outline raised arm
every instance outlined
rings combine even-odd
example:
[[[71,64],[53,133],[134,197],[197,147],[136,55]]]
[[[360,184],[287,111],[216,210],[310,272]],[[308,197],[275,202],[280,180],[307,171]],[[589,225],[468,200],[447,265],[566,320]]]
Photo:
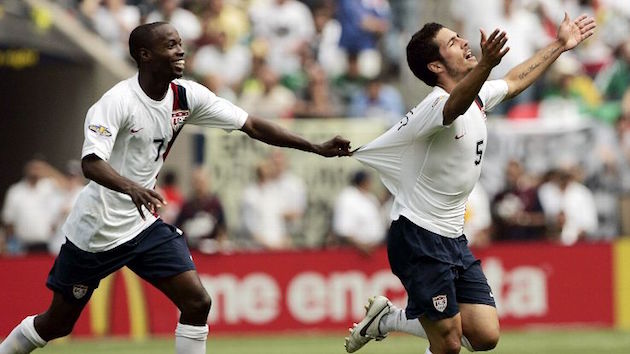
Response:
[[[142,210],[143,205],[151,212],[155,214],[156,210],[166,204],[164,198],[158,193],[151,189],[144,188],[133,181],[122,176],[117,172],[105,161],[94,154],[86,155],[82,160],[82,169],[85,177],[109,189],[129,195],[136,206],[142,218],[146,219]]]
[[[503,48],[507,41],[506,33],[495,29],[490,36],[486,39],[485,31],[481,30],[481,41],[482,57],[478,64],[460,81],[456,85],[451,92],[443,110],[443,125],[450,125],[456,118],[466,112],[478,94],[482,86],[487,79],[492,69],[499,64],[502,58],[509,50],[509,48]]]
[[[268,120],[250,115],[241,130],[251,137],[268,144],[281,147],[287,147],[318,154],[325,157],[342,156],[350,156],[350,141],[337,136],[328,141],[321,144],[314,144],[300,136],[291,132],[277,124]]]
[[[565,51],[571,50],[594,33],[596,25],[594,18],[583,14],[574,20],[571,20],[565,12],[565,16],[559,27],[556,40],[536,53],[529,59],[510,70],[504,78],[508,85],[508,93],[505,99],[509,99],[516,96],[528,87],[543,74],[548,67]]]

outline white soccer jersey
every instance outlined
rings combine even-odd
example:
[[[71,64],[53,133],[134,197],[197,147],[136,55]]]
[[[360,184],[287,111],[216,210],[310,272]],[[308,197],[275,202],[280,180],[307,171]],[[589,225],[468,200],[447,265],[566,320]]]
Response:
[[[229,131],[242,128],[247,118],[247,113],[238,107],[214,94],[200,84],[186,80],[174,80],[164,98],[159,101],[152,100],[141,90],[137,75],[119,83],[107,92],[87,112],[84,129],[85,139],[82,151],[82,157],[93,154],[106,161],[121,175],[134,181],[143,187],[153,189],[167,153],[180,130],[186,124],[220,128]],[[81,192],[63,227],[63,233],[80,249],[91,252],[99,252],[111,249],[131,239],[154,222],[158,217],[143,209],[146,220],[142,219],[134,204],[128,195],[111,190],[92,181]]]
[[[465,207],[468,196],[479,178],[483,156],[487,143],[487,133],[485,121],[485,109],[490,109],[502,101],[508,91],[507,83],[503,80],[487,81],[480,90],[478,97],[468,110],[447,127],[443,125],[443,110],[449,94],[438,86],[421,102],[408,113],[400,122],[378,138],[356,151],[353,155],[359,161],[376,169],[379,173],[384,184],[395,197],[391,214],[392,220],[397,220],[401,214],[417,225],[442,236],[454,238],[463,235]]]

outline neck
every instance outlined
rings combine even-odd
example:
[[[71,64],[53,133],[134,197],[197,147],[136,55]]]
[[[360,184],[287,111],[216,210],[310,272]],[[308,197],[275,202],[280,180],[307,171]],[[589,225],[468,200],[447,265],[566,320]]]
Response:
[[[465,73],[462,77],[457,78],[449,75],[445,75],[438,77],[438,79],[436,85],[444,90],[448,93],[450,94],[455,87],[466,75]]]
[[[138,76],[138,81],[141,88],[144,93],[149,97],[154,100],[158,101],[162,100],[168,91],[169,83],[170,85],[171,80],[166,78],[162,78],[152,73],[140,69]]]
[[[441,88],[445,91],[450,94],[457,84],[458,83],[449,78],[448,80],[438,80],[437,84],[436,85]]]

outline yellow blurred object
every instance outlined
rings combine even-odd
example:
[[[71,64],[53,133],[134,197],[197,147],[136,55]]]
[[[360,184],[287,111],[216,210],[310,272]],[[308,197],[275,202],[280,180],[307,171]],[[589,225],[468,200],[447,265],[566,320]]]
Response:
[[[42,31],[48,31],[52,25],[52,16],[50,12],[46,9],[42,7],[38,6],[33,6],[31,12],[31,16],[36,28]]]

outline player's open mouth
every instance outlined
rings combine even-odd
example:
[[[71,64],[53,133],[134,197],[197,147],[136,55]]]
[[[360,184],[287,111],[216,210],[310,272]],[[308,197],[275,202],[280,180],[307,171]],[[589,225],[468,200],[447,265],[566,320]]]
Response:
[[[473,59],[475,58],[471,51],[469,49],[465,54],[465,59],[468,60]]]
[[[185,60],[183,59],[179,59],[181,60],[174,61],[173,64],[176,68],[183,70],[185,66]]]

